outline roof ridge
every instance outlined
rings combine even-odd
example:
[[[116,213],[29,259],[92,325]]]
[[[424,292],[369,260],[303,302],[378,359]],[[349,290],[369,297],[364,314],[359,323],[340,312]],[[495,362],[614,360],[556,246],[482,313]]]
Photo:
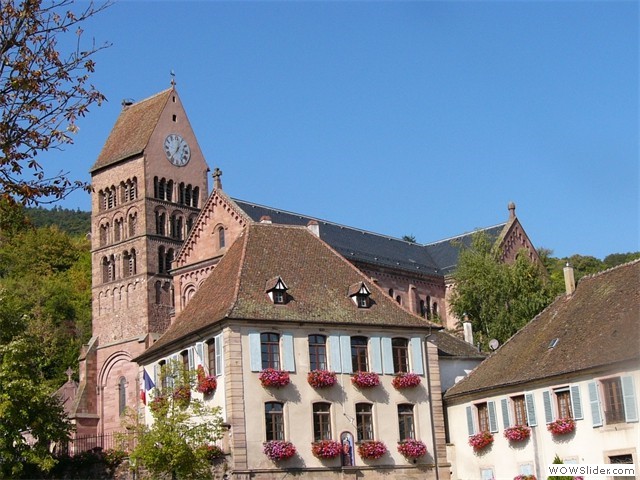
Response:
[[[506,226],[508,222],[503,222],[490,226],[477,228],[471,231],[466,232],[458,235],[443,239],[433,242],[422,245],[427,246],[432,246],[441,243],[450,241],[470,235],[479,232],[490,230],[498,227],[502,227]]]
[[[135,102],[131,104],[124,108],[130,108],[138,105],[153,99],[159,96],[164,94],[168,94],[170,91],[175,90],[175,87],[171,87],[151,95],[143,99],[138,101],[133,101]]]
[[[234,290],[230,304],[224,316],[225,317],[230,317],[238,302],[238,297],[242,280],[244,273],[244,266],[246,257],[249,233],[250,228],[252,224],[248,224],[242,231],[236,241],[241,241],[243,242],[241,255],[237,267],[236,280],[234,284]],[[222,257],[221,262],[223,261],[226,255]]]
[[[582,281],[590,279],[605,274],[609,273],[620,268],[629,267],[636,263],[640,263],[640,258],[638,258],[633,260],[617,265],[608,268],[604,270],[585,275],[581,277],[577,283],[579,285]]]

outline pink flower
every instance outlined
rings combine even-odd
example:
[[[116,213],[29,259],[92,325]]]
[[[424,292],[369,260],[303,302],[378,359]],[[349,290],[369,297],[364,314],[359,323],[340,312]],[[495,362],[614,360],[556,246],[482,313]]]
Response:
[[[281,440],[274,440],[263,443],[263,453],[265,453],[269,459],[274,461],[285,460],[290,458],[296,454],[296,449],[294,445],[290,442]]]
[[[504,431],[504,437],[514,442],[523,441],[530,437],[531,431],[529,427],[521,425],[517,425],[512,427],[506,428]]]
[[[476,452],[483,449],[492,443],[494,439],[493,435],[489,432],[481,432],[477,434],[469,437],[469,443]]]
[[[548,431],[555,435],[562,435],[570,433],[574,431],[576,425],[574,420],[571,418],[562,418],[564,419],[559,419],[547,425]]]
[[[377,459],[381,457],[387,453],[387,448],[383,442],[379,441],[364,441],[358,445],[358,452],[361,458],[366,459]]]
[[[309,372],[307,378],[308,382],[312,387],[317,388],[323,388],[330,387],[336,384],[337,380],[336,373],[334,372],[323,370],[314,370]]]
[[[368,372],[358,371],[352,375],[351,380],[352,384],[359,388],[368,388],[378,386],[380,383],[379,375],[373,372]]]
[[[427,449],[425,444],[421,441],[413,439],[408,439],[402,441],[398,443],[398,451],[404,456],[411,459],[415,458],[419,458],[427,453]]]
[[[198,378],[197,390],[205,395],[211,394],[216,391],[217,385],[217,380],[214,376],[206,375],[201,364],[197,368],[197,380]]]
[[[330,459],[339,456],[342,450],[342,446],[339,442],[332,440],[323,440],[323,441],[312,442],[312,452],[315,457],[322,459]]]
[[[536,475],[527,475],[521,474],[515,477],[514,476],[514,480],[537,480],[535,476]]]
[[[289,374],[287,371],[277,370],[271,368],[267,368],[260,372],[259,377],[261,382],[264,387],[274,387],[278,388],[287,386],[290,382]]]
[[[399,373],[395,375],[392,381],[392,385],[397,389],[412,388],[420,385],[421,381],[420,376],[414,373]]]

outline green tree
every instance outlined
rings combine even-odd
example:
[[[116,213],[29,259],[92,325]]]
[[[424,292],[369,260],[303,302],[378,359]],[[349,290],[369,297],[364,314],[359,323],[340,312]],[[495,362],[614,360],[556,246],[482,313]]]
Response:
[[[195,379],[192,372],[185,371],[179,363],[174,361],[166,365],[161,372],[161,385],[153,390],[153,395],[150,405],[154,422],[149,426],[145,425],[140,418],[135,415],[129,418],[127,429],[136,431],[137,443],[130,455],[132,462],[138,466],[144,466],[156,478],[168,474],[173,479],[198,479],[211,478],[210,468],[212,447],[223,435],[223,423],[219,408],[206,407],[203,402],[191,398],[191,390],[195,385]]]
[[[503,342],[509,338],[551,302],[553,295],[544,273],[540,267],[529,260],[527,254],[518,255],[514,263],[508,264],[499,260],[495,246],[483,232],[477,232],[473,237],[471,248],[464,248],[460,254],[456,271],[454,277],[456,286],[453,295],[451,304],[453,313],[461,319],[466,317],[472,324],[476,339],[484,345],[493,337]]]
[[[106,98],[88,81],[95,68],[94,54],[109,45],[96,46],[95,42],[86,46],[82,45],[82,24],[108,6],[108,2],[98,7],[89,1],[76,11],[70,9],[75,0],[53,0],[46,2],[39,0],[9,0],[1,2],[2,27],[0,31],[0,107],[2,114],[0,121],[0,190],[2,197],[24,204],[35,203],[63,198],[74,188],[88,188],[85,183],[70,180],[64,172],[48,175],[35,157],[41,152],[61,147],[72,142],[71,134],[77,132],[76,119],[85,116],[92,104],[100,105]]]
[[[46,385],[37,361],[43,354],[38,339],[26,337],[16,337],[7,344],[0,346],[0,478],[15,478],[30,477],[34,470],[48,471],[56,464],[50,448],[53,443],[66,440],[71,427],[65,418],[63,410],[57,399]]]

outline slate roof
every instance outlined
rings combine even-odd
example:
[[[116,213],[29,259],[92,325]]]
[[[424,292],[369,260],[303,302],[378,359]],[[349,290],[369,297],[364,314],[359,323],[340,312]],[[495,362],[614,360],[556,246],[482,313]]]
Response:
[[[494,354],[486,360],[464,379],[447,391],[445,398],[450,399],[467,394],[483,392],[498,387],[522,384],[542,379],[640,359],[640,259],[597,274],[582,278],[573,294],[560,297],[512,337]],[[549,348],[553,339],[558,339],[556,346]]]
[[[459,338],[443,330],[433,333],[427,337],[428,341],[437,346],[438,350],[438,355],[441,357],[459,357],[483,359],[487,357],[486,353],[479,352],[474,346]]]
[[[350,263],[304,227],[270,224],[249,224],[239,238],[229,247],[228,251],[185,308],[163,336],[138,359],[151,357],[165,347],[175,343],[224,319],[248,320],[256,324],[263,321],[323,323],[336,326],[349,325],[419,329],[440,329],[441,327],[405,310]],[[265,292],[267,281],[278,276],[287,284],[290,299],[286,305],[274,305]],[[371,292],[370,298],[374,304],[369,308],[358,308],[348,294],[349,287],[358,282],[364,282]]]
[[[349,260],[359,262],[417,273],[441,276],[451,273],[456,266],[461,245],[470,246],[473,232],[466,233],[456,237],[424,245],[342,225],[312,217],[255,204],[237,199],[232,200],[253,220],[257,222],[264,216],[270,217],[273,223],[306,226],[311,220],[319,223],[320,238]],[[498,238],[506,223],[483,229],[491,238]]]
[[[90,170],[91,173],[143,152],[147,145],[150,137],[154,130],[165,105],[173,88],[170,88],[144,100],[124,107],[119,116],[96,162]]]

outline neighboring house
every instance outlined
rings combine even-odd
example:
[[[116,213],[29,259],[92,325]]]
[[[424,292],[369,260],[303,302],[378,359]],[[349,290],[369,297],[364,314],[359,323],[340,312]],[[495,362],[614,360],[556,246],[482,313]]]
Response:
[[[156,378],[160,367],[174,357],[190,369],[202,365],[219,378],[216,393],[203,399],[212,406],[219,406],[230,430],[226,443],[230,448],[229,473],[236,478],[274,479],[292,469],[308,478],[395,478],[448,479],[450,465],[446,462],[437,347],[424,339],[441,327],[403,309],[381,289],[306,227],[250,223],[227,249],[224,256],[162,337],[134,360]],[[312,441],[332,440],[349,445],[349,455],[321,461],[312,454]],[[274,462],[263,453],[263,443],[274,440],[293,442],[298,452],[292,459]],[[389,452],[375,461],[363,459],[356,453],[359,443],[371,440],[382,441]],[[259,373],[268,368],[289,372],[290,384],[280,388],[262,386]],[[427,446],[427,454],[408,460],[396,450],[399,440],[420,439]],[[313,369],[336,372],[337,384],[326,388],[313,388],[306,377]],[[355,372],[374,372],[381,384],[367,388],[356,388],[350,379]],[[396,373],[415,373],[421,384],[400,390],[391,385]]]
[[[567,294],[559,298],[509,340],[467,377],[449,389],[444,396],[452,445],[448,447],[449,459],[453,466],[453,479],[511,479],[520,474],[533,474],[540,479],[546,475],[546,468],[557,454],[565,463],[597,464],[604,463],[634,463],[637,471],[640,434],[638,407],[640,376],[640,261],[635,261],[582,279],[574,290],[572,268],[566,267]],[[490,433],[494,442],[476,451],[469,444],[471,437],[481,432]],[[524,425],[525,440],[505,439],[505,428]],[[555,425],[556,434],[549,431]]]

